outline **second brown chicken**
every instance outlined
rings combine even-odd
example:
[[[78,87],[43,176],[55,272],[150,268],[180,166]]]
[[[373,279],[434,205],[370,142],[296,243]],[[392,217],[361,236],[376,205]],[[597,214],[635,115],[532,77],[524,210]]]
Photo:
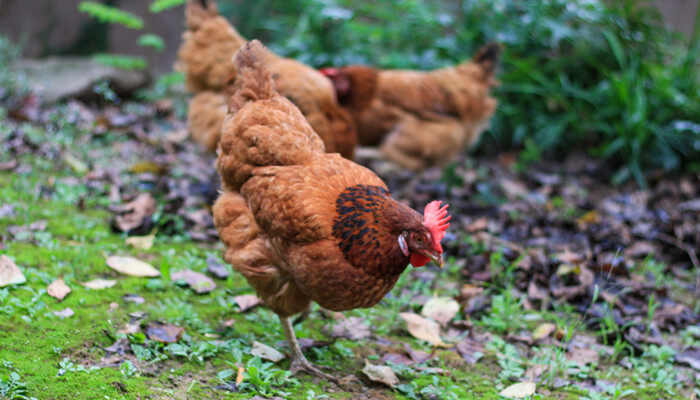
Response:
[[[496,109],[497,101],[491,96],[491,89],[497,82],[494,75],[501,48],[496,44],[490,44],[480,49],[472,59],[455,66],[431,71],[393,70],[384,70],[358,65],[325,69],[321,71],[333,80],[340,104],[353,116],[358,132],[360,144],[371,146],[379,145],[387,158],[408,169],[417,170],[448,163],[464,150],[476,142]]]

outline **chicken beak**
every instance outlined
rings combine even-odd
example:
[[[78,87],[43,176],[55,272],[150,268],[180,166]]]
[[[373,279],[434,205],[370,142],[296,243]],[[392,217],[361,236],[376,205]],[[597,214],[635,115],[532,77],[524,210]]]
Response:
[[[439,268],[443,268],[444,264],[444,261],[442,253],[423,252],[425,253],[422,253],[426,256],[436,264]]]
[[[441,252],[437,257],[433,258],[433,260],[437,265],[439,268],[443,268],[444,264],[443,256]]]

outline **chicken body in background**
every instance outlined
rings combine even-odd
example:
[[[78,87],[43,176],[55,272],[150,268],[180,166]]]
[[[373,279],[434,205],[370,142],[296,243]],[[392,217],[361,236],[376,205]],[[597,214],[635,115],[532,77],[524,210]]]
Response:
[[[185,72],[187,89],[195,94],[190,103],[188,114],[189,130],[194,140],[212,152],[216,151],[228,99],[232,93],[232,85],[238,73],[230,57],[247,41],[218,13],[214,2],[203,0],[189,0],[186,7],[186,31],[183,36],[183,43],[179,51],[176,68]],[[325,145],[325,150],[330,153],[336,152],[347,158],[352,159],[357,140],[357,134],[351,116],[338,105],[332,82],[315,69],[294,60],[271,55],[269,65],[278,92],[293,102],[301,111]]]
[[[322,141],[295,105],[276,91],[273,77],[275,56],[256,40],[245,44],[235,56],[238,90],[232,98],[223,128],[217,165],[223,184],[223,191],[213,208],[215,223],[226,249],[224,259],[246,278],[266,305],[278,314],[290,346],[293,372],[302,370],[325,378],[334,379],[309,363],[301,352],[288,317],[307,310],[312,300],[330,310],[339,311],[372,306],[384,297],[410,262],[416,268],[433,260],[442,266],[442,248],[440,243],[448,226],[447,206],[435,201],[427,205],[423,215],[392,199],[384,182],[371,171],[336,154],[325,153]]]
[[[476,142],[496,108],[497,102],[491,95],[491,88],[497,83],[494,75],[500,52],[498,45],[490,44],[480,49],[472,60],[455,66],[426,72],[406,70],[382,70],[360,65],[325,69],[321,71],[333,80],[339,102],[352,116],[356,124],[360,145],[379,146],[386,157],[408,169],[417,170],[448,163],[464,150]]]

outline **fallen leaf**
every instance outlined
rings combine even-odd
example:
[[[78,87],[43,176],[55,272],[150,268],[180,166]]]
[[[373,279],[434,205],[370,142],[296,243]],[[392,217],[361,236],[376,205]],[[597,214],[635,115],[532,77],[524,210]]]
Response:
[[[262,300],[255,295],[249,294],[245,295],[240,295],[233,298],[237,304],[239,308],[240,312],[244,312],[262,304]]]
[[[599,362],[600,357],[597,351],[591,348],[572,348],[566,354],[566,358],[570,361],[575,362],[580,365],[584,365]]]
[[[555,258],[561,262],[568,264],[579,264],[583,262],[584,258],[580,255],[571,251],[567,249],[563,252],[555,254]]]
[[[540,340],[546,338],[550,336],[554,333],[556,329],[556,325],[552,323],[543,323],[536,327],[532,334],[532,340]]]
[[[67,286],[62,278],[59,279],[50,284],[47,288],[47,293],[48,295],[57,299],[61,302],[72,290]]]
[[[533,382],[520,382],[509,386],[499,392],[499,395],[504,397],[517,399],[524,398],[531,396],[535,393],[536,389],[536,384]]]
[[[528,193],[528,188],[521,182],[505,178],[507,179],[501,179],[500,184],[501,188],[506,196],[510,199],[522,198],[526,197]]]
[[[138,232],[145,233],[149,232],[153,224],[152,217],[156,210],[156,202],[150,193],[142,193],[128,203],[118,206],[111,207],[111,210],[117,214],[114,219],[112,224],[115,229],[121,232],[130,233],[136,233]]]
[[[404,348],[414,362],[418,363],[422,363],[426,361],[432,357],[432,354],[423,351],[417,350],[412,349],[407,343],[404,343]]]
[[[472,233],[484,230],[488,227],[488,219],[484,217],[482,217],[472,222],[466,229],[467,232]]]
[[[630,257],[645,257],[652,253],[656,253],[656,248],[652,242],[644,241],[636,241],[633,245],[624,250],[624,255]]]
[[[229,268],[224,264],[218,261],[215,257],[209,256],[207,259],[207,271],[216,278],[221,279],[226,279],[230,276]]]
[[[408,356],[406,354],[400,353],[388,352],[390,353],[385,353],[382,357],[381,361],[386,363],[389,362],[396,364],[400,364],[407,365],[414,363],[414,361]]]
[[[675,357],[676,362],[689,365],[692,368],[696,370],[700,370],[700,348],[694,347],[696,348],[691,348],[677,354]]]
[[[399,384],[399,381],[392,368],[388,366],[380,365],[374,365],[366,360],[366,364],[362,371],[369,379],[373,381],[382,383],[392,388]]]
[[[126,275],[140,277],[155,277],[160,276],[160,272],[151,265],[147,263],[132,257],[116,256],[111,256],[106,259],[107,265],[118,272]]]
[[[529,381],[534,381],[539,380],[540,376],[544,373],[547,368],[547,366],[546,365],[538,364],[534,364],[529,368],[525,371],[524,378],[528,380]]]
[[[331,336],[335,338],[346,338],[352,340],[361,340],[369,338],[370,334],[370,329],[363,319],[358,317],[351,317],[335,321],[332,325]]]
[[[457,343],[456,349],[465,361],[469,364],[473,364],[477,362],[483,357],[484,345],[485,344],[470,337],[466,337]]]
[[[145,299],[142,297],[138,295],[129,293],[125,293],[122,297],[124,301],[133,303],[139,305],[144,303]]]
[[[257,356],[268,361],[277,362],[282,360],[286,357],[282,353],[271,347],[261,343],[257,341],[255,341],[252,346],[251,353],[253,356]]]
[[[73,310],[70,308],[65,308],[65,309],[58,311],[52,313],[62,319],[68,318],[74,315],[75,314]]]
[[[460,295],[459,297],[460,301],[465,302],[483,293],[484,289],[483,287],[478,286],[470,284],[464,284],[460,290]]]
[[[171,279],[173,282],[182,280],[198,294],[205,294],[213,291],[216,287],[216,285],[212,279],[201,273],[190,270],[181,270],[183,271],[178,271],[171,274]]]
[[[127,352],[131,350],[130,343],[128,338],[121,338],[116,340],[114,344],[108,347],[104,348],[104,351],[109,354],[114,354],[123,355],[127,353]]]
[[[238,370],[236,380],[236,385],[240,385],[244,378],[244,374],[245,370],[243,367],[238,367]]]
[[[145,236],[130,236],[125,239],[126,244],[138,249],[147,250],[152,249],[156,233],[155,230],[153,233]]]
[[[597,224],[600,220],[600,218],[596,210],[592,210],[587,212],[577,220],[577,224],[584,229],[589,225]]]
[[[130,172],[137,174],[145,173],[162,174],[167,172],[167,166],[161,165],[151,161],[141,161],[136,163],[130,168]]]
[[[184,328],[173,324],[153,322],[146,327],[145,332],[149,339],[164,343],[175,343],[180,340],[185,330]]]
[[[110,288],[116,285],[117,281],[113,280],[99,279],[95,279],[90,281],[82,283],[80,284],[83,286],[90,289],[97,290],[103,289]]]
[[[433,297],[428,300],[423,307],[421,313],[424,316],[438,322],[443,326],[447,325],[455,316],[459,310],[460,307],[458,302],[449,297]]]
[[[11,285],[17,285],[22,284],[26,282],[26,278],[21,271],[14,262],[10,258],[5,255],[0,255],[0,287],[3,287]]]
[[[414,313],[406,312],[398,314],[406,322],[409,333],[416,338],[426,341],[433,345],[448,347],[449,345],[440,339],[440,328],[438,323]]]

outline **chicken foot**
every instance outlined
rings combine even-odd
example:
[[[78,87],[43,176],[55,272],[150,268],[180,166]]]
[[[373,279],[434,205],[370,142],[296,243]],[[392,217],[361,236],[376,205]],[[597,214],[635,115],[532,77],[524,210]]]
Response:
[[[290,369],[293,375],[301,371],[333,382],[337,382],[337,379],[333,376],[320,370],[305,358],[301,350],[293,329],[290,319],[286,317],[279,316],[281,324],[289,345],[290,350],[291,364]]]

